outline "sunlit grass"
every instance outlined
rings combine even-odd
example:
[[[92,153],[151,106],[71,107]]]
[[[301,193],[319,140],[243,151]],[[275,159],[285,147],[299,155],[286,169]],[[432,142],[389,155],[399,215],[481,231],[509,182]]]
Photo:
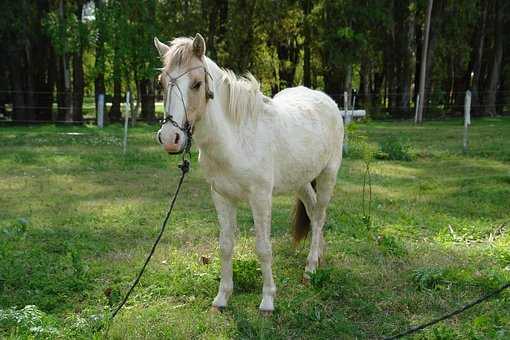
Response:
[[[409,142],[416,159],[412,161],[372,160],[372,219],[368,226],[363,218],[362,198],[364,161],[346,156],[329,210],[325,233],[328,241],[325,263],[309,287],[300,283],[309,243],[292,247],[289,223],[294,197],[276,197],[273,202],[273,226],[274,274],[278,289],[275,314],[269,319],[258,314],[260,275],[256,260],[252,217],[246,203],[239,209],[235,259],[238,284],[229,308],[223,314],[211,314],[208,308],[217,290],[219,268],[217,219],[204,176],[193,153],[193,168],[185,183],[167,231],[147,271],[127,305],[110,328],[109,338],[374,338],[393,333],[436,317],[510,280],[510,119],[475,119],[470,130],[470,153],[462,154],[462,122],[455,120],[426,123],[418,128],[406,122],[359,124],[358,133],[365,134],[375,147],[393,135]],[[42,328],[40,337],[89,338],[106,336],[93,331],[112,306],[116,305],[136,274],[154,239],[179,176],[178,158],[168,157],[154,142],[154,127],[141,124],[129,131],[128,154],[122,155],[122,127],[108,125],[103,131],[92,126],[3,127],[0,132],[0,310],[15,308],[18,316],[25,305],[35,305],[43,312],[34,323]],[[428,331],[418,337],[435,339],[510,338],[510,294],[506,294]],[[22,338],[36,334],[23,324],[19,326],[2,317],[0,313],[0,337]]]

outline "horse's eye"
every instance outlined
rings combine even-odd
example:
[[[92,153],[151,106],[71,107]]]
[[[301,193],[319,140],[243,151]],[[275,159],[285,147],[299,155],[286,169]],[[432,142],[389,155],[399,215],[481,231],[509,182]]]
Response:
[[[201,85],[201,81],[198,81],[194,83],[191,88],[195,90],[198,90],[199,89]]]

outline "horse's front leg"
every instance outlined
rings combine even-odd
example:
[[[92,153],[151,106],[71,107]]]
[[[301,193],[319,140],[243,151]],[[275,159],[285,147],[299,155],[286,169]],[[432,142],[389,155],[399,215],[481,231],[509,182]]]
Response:
[[[219,241],[221,261],[221,278],[218,293],[212,304],[214,308],[222,309],[226,306],[233,289],[233,282],[232,259],[234,244],[234,233],[236,226],[236,205],[231,201],[222,196],[218,193],[212,190],[212,195],[221,228],[220,233]]]
[[[260,261],[263,278],[262,301],[259,308],[264,313],[271,313],[274,309],[274,302],[273,302],[276,291],[276,287],[273,279],[272,270],[272,250],[270,237],[271,231],[271,214],[272,196],[270,192],[266,194],[259,194],[250,198],[250,204],[254,220],[256,235],[256,250]]]

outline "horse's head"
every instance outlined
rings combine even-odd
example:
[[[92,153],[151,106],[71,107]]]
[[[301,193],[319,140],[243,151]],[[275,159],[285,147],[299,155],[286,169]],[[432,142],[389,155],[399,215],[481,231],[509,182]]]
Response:
[[[194,125],[205,113],[208,99],[213,97],[210,87],[211,81],[208,74],[205,56],[206,45],[203,37],[198,32],[194,39],[188,38],[176,38],[168,45],[161,43],[156,37],[154,41],[164,65],[159,80],[164,90],[164,104],[165,118],[162,126],[157,133],[157,139],[168,153],[180,153],[184,151],[190,140]]]

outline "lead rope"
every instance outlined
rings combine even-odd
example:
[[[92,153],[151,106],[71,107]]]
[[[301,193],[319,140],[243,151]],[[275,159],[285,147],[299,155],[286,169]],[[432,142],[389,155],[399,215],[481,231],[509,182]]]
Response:
[[[122,301],[111,315],[108,322],[112,322],[115,317],[127,301],[130,295],[136,286],[139,282],[144,272],[146,267],[154,253],[157,246],[161,239],[164,232],[166,228],[167,223],[170,217],[185,176],[189,172],[190,166],[190,161],[186,159],[186,155],[190,155],[191,140],[189,140],[186,147],[186,150],[183,154],[182,163],[178,166],[181,171],[181,176],[168,210],[161,226],[160,232],[155,241],[150,252],[147,257],[139,273],[130,288],[127,292]],[[108,333],[109,326],[107,330]]]
[[[443,316],[418,326],[413,327],[404,332],[397,335],[382,338],[385,340],[389,340],[398,339],[404,337],[422,330],[426,328],[439,322],[461,313],[479,304],[484,301],[488,300],[488,299],[497,295],[506,289],[510,287],[510,281],[496,290],[485,295],[478,299],[467,304],[462,307],[447,314]]]

